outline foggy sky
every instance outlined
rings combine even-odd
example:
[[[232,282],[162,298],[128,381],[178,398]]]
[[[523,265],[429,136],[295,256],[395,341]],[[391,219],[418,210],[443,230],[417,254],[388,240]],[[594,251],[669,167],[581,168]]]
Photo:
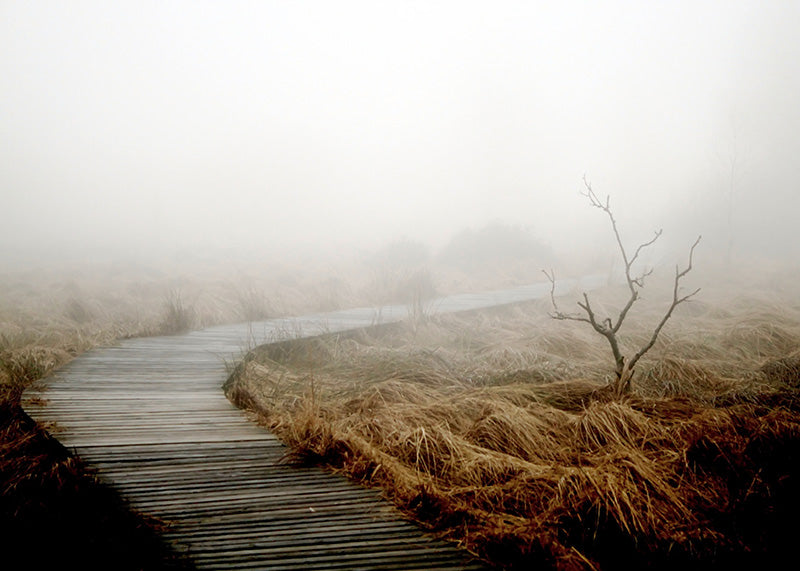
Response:
[[[709,244],[723,244],[728,194],[733,188],[737,240],[769,252],[777,248],[798,254],[794,229],[799,193],[800,101],[800,2],[0,2],[0,259],[102,253],[125,256],[180,249],[274,251],[354,245],[363,249],[403,236],[440,244],[457,230],[496,221],[529,226],[542,240],[566,251],[584,246],[607,227],[578,194],[584,172],[600,195],[608,194],[632,241],[660,227],[678,243],[690,243],[699,232]]]

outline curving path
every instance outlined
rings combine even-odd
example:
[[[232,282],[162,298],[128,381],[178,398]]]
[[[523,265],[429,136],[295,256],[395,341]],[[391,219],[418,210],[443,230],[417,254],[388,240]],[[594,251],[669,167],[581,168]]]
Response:
[[[226,364],[240,359],[245,347],[293,336],[302,337],[398,321],[408,316],[405,305],[379,309],[361,309],[255,323],[213,327],[184,335],[124,340],[117,346],[96,349],[79,357],[23,395],[23,409],[67,447],[96,469],[100,480],[115,487],[133,508],[169,523],[165,537],[176,550],[186,554],[199,569],[479,569],[483,567],[452,546],[435,540],[401,517],[379,494],[315,467],[305,467],[280,461],[287,450],[272,434],[252,423],[226,399],[220,388],[227,376]],[[434,312],[455,312],[517,302],[549,295],[549,283],[526,287],[439,299],[429,307]],[[595,277],[580,284],[587,289],[599,285],[603,279]],[[557,285],[560,292],[574,287],[577,282],[564,280]]]

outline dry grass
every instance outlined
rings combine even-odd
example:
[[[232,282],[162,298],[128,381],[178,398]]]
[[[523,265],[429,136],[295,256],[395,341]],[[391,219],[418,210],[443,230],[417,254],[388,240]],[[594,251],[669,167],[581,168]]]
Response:
[[[623,402],[608,399],[602,388],[610,372],[606,347],[591,331],[548,320],[548,302],[445,320],[425,319],[372,340],[369,336],[311,341],[277,352],[266,350],[242,367],[230,395],[260,411],[265,421],[310,461],[323,461],[359,480],[384,487],[388,495],[417,518],[499,565],[527,567],[532,560],[563,568],[576,568],[747,562],[779,551],[797,526],[782,526],[782,517],[796,508],[798,327],[800,308],[796,275],[734,295],[727,293],[682,307],[640,369],[634,396]],[[476,279],[445,267],[403,287],[377,280],[369,268],[309,271],[273,264],[263,268],[175,267],[169,271],[113,268],[75,272],[32,272],[0,276],[0,533],[5,553],[35,553],[48,562],[63,561],[66,553],[85,568],[107,568],[129,560],[133,568],[165,565],[145,522],[116,505],[112,494],[96,484],[84,468],[22,415],[17,402],[22,388],[85,350],[123,337],[167,333],[187,315],[193,326],[367,305],[373,299],[412,302],[421,283],[443,293],[519,285],[539,273],[536,266]],[[644,300],[641,327],[631,330],[626,340],[634,344],[647,335],[648,307]],[[170,319],[170,290],[180,294],[175,319]],[[54,547],[50,560],[36,547],[44,540]]]
[[[661,340],[640,365],[632,396],[613,400],[604,387],[614,369],[602,340],[579,324],[550,321],[541,302],[462,317],[451,316],[383,332],[380,336],[330,337],[255,351],[227,386],[230,398],[257,411],[263,421],[292,447],[294,455],[329,466],[367,484],[383,487],[385,494],[415,518],[501,568],[526,569],[536,564],[562,569],[687,566],[697,568],[757,565],[788,553],[798,501],[797,456],[800,449],[799,382],[800,310],[795,297],[762,290],[750,295],[706,294],[705,301],[687,305],[668,325]],[[659,307],[645,303],[625,340],[634,344],[645,337]],[[616,299],[612,290],[605,301],[612,309]]]

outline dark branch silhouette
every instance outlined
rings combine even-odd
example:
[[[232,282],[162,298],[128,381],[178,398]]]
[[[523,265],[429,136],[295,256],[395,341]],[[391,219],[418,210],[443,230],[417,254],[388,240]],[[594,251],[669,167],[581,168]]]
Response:
[[[680,282],[692,269],[694,251],[701,239],[700,235],[690,249],[687,267],[682,270],[676,265],[672,301],[661,320],[655,328],[648,342],[628,361],[622,353],[617,335],[631,308],[638,299],[646,278],[652,274],[652,269],[643,271],[638,275],[632,275],[632,268],[642,251],[656,242],[662,234],[662,230],[656,231],[652,239],[639,245],[630,258],[623,244],[610,204],[608,195],[603,203],[597,196],[584,176],[584,189],[581,194],[587,197],[591,205],[605,212],[609,219],[625,266],[625,278],[630,294],[626,303],[615,319],[609,316],[599,320],[592,307],[587,293],[583,292],[583,302],[576,302],[583,312],[575,313],[565,313],[559,309],[555,299],[555,272],[543,270],[551,284],[552,319],[587,322],[598,333],[607,339],[614,357],[616,380],[614,388],[617,394],[629,393],[635,367],[641,357],[653,347],[659,334],[677,306],[687,301],[699,292],[700,287],[687,295],[679,296]]]

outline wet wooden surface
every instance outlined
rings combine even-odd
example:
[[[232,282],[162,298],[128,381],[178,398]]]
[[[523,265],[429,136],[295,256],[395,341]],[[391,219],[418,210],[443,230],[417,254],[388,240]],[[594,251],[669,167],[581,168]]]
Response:
[[[165,536],[177,551],[187,554],[199,569],[481,569],[481,565],[453,546],[431,538],[382,500],[377,493],[319,469],[283,462],[287,449],[272,434],[252,423],[224,397],[221,387],[228,374],[226,366],[239,361],[248,347],[290,337],[297,338],[397,321],[408,317],[406,306],[364,308],[296,318],[214,327],[184,335],[124,340],[118,346],[98,348],[83,355],[23,394],[23,409],[63,444],[97,470],[100,479],[116,488],[132,507],[170,524]],[[517,302],[549,295],[549,283],[523,288],[445,298],[427,304],[427,311],[452,312]],[[576,282],[562,282],[558,291],[570,290]]]

